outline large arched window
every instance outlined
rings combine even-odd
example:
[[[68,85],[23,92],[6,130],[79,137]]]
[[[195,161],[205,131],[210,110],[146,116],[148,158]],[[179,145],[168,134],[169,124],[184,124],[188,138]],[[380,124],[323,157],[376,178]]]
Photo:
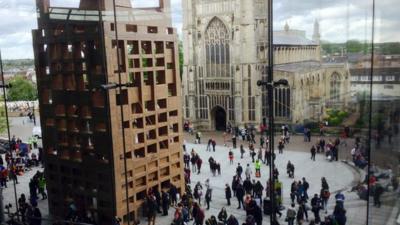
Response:
[[[228,30],[224,24],[221,20],[217,18],[213,18],[210,22],[206,30],[205,35],[205,43],[206,59],[207,77],[230,77],[230,61],[229,59],[230,55],[229,38],[229,34]]]
[[[339,74],[335,72],[335,73],[332,74],[330,84],[331,89],[330,90],[330,97],[332,101],[338,101],[340,100],[341,84],[341,79]]]
[[[290,119],[291,115],[291,96],[290,87],[279,87],[274,89],[274,101],[275,117]]]

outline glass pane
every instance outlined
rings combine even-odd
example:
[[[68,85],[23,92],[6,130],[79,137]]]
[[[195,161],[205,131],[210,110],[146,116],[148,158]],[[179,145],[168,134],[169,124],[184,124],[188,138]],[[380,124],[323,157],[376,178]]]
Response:
[[[372,90],[369,94],[371,103],[370,107],[370,132],[369,136],[371,153],[371,161],[369,177],[370,181],[370,192],[371,192],[369,212],[369,224],[395,224],[400,222],[400,217],[398,208],[400,203],[398,184],[400,175],[400,154],[398,147],[400,140],[399,136],[400,108],[400,87],[397,83],[400,78],[398,74],[400,70],[398,56],[400,52],[399,43],[399,38],[392,26],[399,22],[400,17],[398,13],[390,7],[387,3],[379,1],[375,1],[374,39],[373,46],[374,51],[370,51],[373,58],[370,63],[368,73],[373,77],[369,79],[372,86]]]

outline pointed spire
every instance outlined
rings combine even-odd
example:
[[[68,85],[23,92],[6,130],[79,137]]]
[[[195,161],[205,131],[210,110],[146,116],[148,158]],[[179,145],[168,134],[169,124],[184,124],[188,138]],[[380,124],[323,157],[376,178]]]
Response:
[[[321,35],[320,34],[320,29],[319,22],[316,18],[315,20],[314,25],[314,30],[312,38],[313,40],[314,41],[319,44],[320,43],[320,39]]]
[[[289,31],[289,28],[290,30],[287,20],[284,27],[284,29],[286,32]]]

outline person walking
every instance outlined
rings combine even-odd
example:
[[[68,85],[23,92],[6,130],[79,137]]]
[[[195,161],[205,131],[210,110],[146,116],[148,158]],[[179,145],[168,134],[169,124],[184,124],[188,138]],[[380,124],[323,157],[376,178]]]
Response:
[[[272,157],[271,151],[267,148],[265,152],[265,154],[264,159],[265,157],[264,162],[265,162],[267,166],[271,164],[271,155]]]
[[[242,185],[244,189],[246,194],[251,194],[253,189],[253,185],[250,179],[248,178],[247,177],[245,181],[244,179],[243,185]]]
[[[212,140],[212,144],[213,152],[215,152],[216,146],[216,141],[214,140]]]
[[[311,129],[307,129],[307,134],[306,132],[307,137],[307,141],[310,142],[311,142]]]
[[[384,188],[379,184],[375,184],[375,190],[373,194],[374,206],[378,207],[378,209],[381,205],[381,203],[380,198],[384,191]]]
[[[150,196],[147,196],[145,204],[147,212],[148,225],[155,225],[156,214],[157,210],[156,203],[154,198],[151,194]]]
[[[226,184],[225,187],[225,196],[227,201],[227,205],[230,206],[231,204],[230,200],[232,196],[231,188],[230,188],[229,184]]]
[[[204,210],[200,208],[196,203],[194,206],[195,209],[194,210],[195,212],[193,216],[194,220],[194,225],[203,225],[205,217],[205,215]]]
[[[294,166],[291,162],[290,159],[287,164],[287,173],[289,177],[290,178],[294,178],[295,167]]]
[[[201,135],[202,137],[201,132],[197,132],[196,135],[197,144],[201,144]]]
[[[171,201],[172,206],[176,206],[178,202],[177,201],[178,190],[177,190],[176,186],[172,184],[170,187],[169,194]]]
[[[189,153],[185,151],[185,152],[183,157],[184,163],[185,168],[189,168],[190,160],[190,154]]]
[[[322,205],[324,210],[325,210],[325,213],[327,213],[327,206],[330,196],[329,186],[325,178],[326,177],[322,177],[321,182],[321,193],[320,193]]]
[[[245,152],[243,145],[241,143],[240,148],[241,159],[243,159],[243,156]]]
[[[345,197],[343,193],[340,191],[335,195],[335,197],[336,203],[339,204],[343,205],[344,206]]]
[[[207,188],[205,196],[205,201],[207,206],[207,210],[209,210],[210,206],[211,196],[211,189],[209,188]]]
[[[305,200],[308,200],[309,196],[308,195],[308,190],[310,186],[305,177],[302,178],[303,184],[302,182],[304,192],[304,196]]]
[[[253,187],[253,190],[254,196],[252,196],[256,199],[259,199],[260,201],[261,204],[262,202],[262,195],[263,195],[262,193],[264,189],[264,188],[260,181],[258,180]]]
[[[192,149],[192,151],[191,155],[192,155],[190,160],[192,165],[192,170],[193,172],[197,172],[197,167],[196,163],[197,163],[198,156],[194,151],[194,149]]]
[[[263,217],[261,208],[260,208],[256,203],[254,207],[253,214],[254,218],[257,225],[262,225],[262,223]]]
[[[202,163],[202,159],[199,157],[198,157],[196,162],[197,168],[197,174],[200,174]]]
[[[310,150],[311,154],[311,160],[315,161],[316,151],[315,145],[313,145]]]
[[[251,169],[250,164],[247,164],[247,166],[245,170],[245,173],[246,179],[251,179],[252,170]]]
[[[338,225],[345,225],[347,221],[346,212],[346,211],[343,205],[339,203],[338,202],[335,206],[334,210],[333,215]]]
[[[294,225],[294,220],[295,222],[297,212],[296,211],[294,202],[293,204],[292,202],[291,207],[290,206],[287,210],[286,217],[286,219],[288,223],[288,225]]]
[[[240,209],[242,205],[244,208],[243,202],[243,198],[245,194],[245,192],[243,188],[242,184],[239,183],[236,188],[236,196],[238,200],[238,208],[236,209]]]
[[[198,182],[195,187],[194,190],[194,198],[197,199],[199,204],[201,205],[201,200],[203,187],[202,186],[200,183],[201,182]]]
[[[298,225],[302,225],[304,221],[304,213],[303,208],[300,204],[297,211],[296,220]]]
[[[234,155],[231,149],[230,149],[228,153],[228,156],[230,164],[231,166],[233,163]]]
[[[261,162],[257,159],[255,163],[255,169],[256,173],[255,171],[255,176],[259,178],[260,176],[261,178]]]
[[[43,174],[39,177],[38,184],[39,193],[42,195],[42,200],[47,199],[47,194],[45,192],[46,181]]]
[[[262,148],[260,148],[257,154],[257,156],[258,160],[262,162],[263,158],[263,152]]]
[[[316,223],[320,223],[321,220],[319,212],[320,212],[321,206],[321,200],[318,196],[318,194],[315,194],[313,198],[311,200],[311,209],[314,215],[315,221]]]
[[[281,139],[278,144],[278,146],[279,154],[283,154],[284,145],[284,141]]]
[[[255,152],[254,145],[251,143],[250,142],[249,149],[252,160],[252,164],[253,163],[255,162],[255,158],[256,154]]]
[[[236,169],[236,173],[241,179],[241,177],[243,170],[242,166],[241,166],[239,162],[238,165]]]
[[[302,200],[299,206],[299,208],[300,206],[302,210],[307,222],[308,222],[308,210],[306,205],[306,201],[304,200]]]
[[[168,215],[168,211],[170,204],[170,199],[168,193],[163,190],[161,195],[162,201],[162,210],[163,214],[161,215],[166,216]]]
[[[260,145],[262,149],[264,146],[264,144],[265,140],[263,136],[260,136]]]
[[[207,144],[206,151],[211,151],[212,139],[209,139]]]
[[[232,139],[232,144],[234,149],[236,149],[236,145],[237,141],[236,143],[237,137],[236,139],[236,134],[233,134]]]

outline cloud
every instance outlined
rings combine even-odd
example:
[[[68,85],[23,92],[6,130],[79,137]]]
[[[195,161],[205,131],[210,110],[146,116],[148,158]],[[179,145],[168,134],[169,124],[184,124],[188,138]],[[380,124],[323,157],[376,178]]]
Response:
[[[319,19],[322,39],[334,42],[342,42],[350,39],[371,40],[372,22],[372,0],[288,0],[274,0],[274,29],[282,29],[287,20],[291,28],[305,30],[309,38],[313,31],[313,24],[315,19]],[[31,34],[31,30],[37,28],[36,19],[35,0],[0,0],[0,47],[2,50],[3,58],[33,58]],[[398,0],[376,0],[375,41],[379,42],[400,41],[400,15],[398,12]],[[171,9],[174,26],[178,28],[180,34],[183,20],[182,15],[182,0],[171,0]],[[51,0],[51,6],[68,7],[78,7],[80,0]],[[139,7],[154,6],[158,4],[158,0],[133,0],[133,5]]]

